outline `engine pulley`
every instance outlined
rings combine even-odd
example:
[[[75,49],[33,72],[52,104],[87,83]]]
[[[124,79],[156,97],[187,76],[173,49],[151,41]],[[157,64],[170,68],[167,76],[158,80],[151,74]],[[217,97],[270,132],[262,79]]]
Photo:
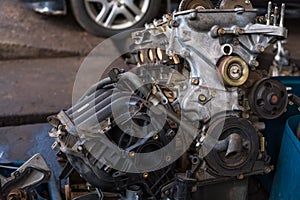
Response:
[[[249,94],[248,99],[251,110],[258,116],[261,118],[269,119],[273,119],[278,117],[284,113],[286,109],[288,102],[288,97],[287,92],[285,87],[280,81],[273,79],[264,79],[262,80],[257,82],[252,88]]]
[[[254,127],[246,119],[235,117],[230,117],[226,119],[221,119],[214,121],[208,130],[207,135],[211,135],[209,136],[213,138],[216,133],[221,131],[219,138],[214,138],[217,140],[215,146],[205,158],[206,161],[210,168],[210,172],[215,175],[228,176],[237,176],[243,173],[250,172],[253,166],[255,161],[258,154],[259,141],[258,136]]]
[[[251,0],[222,0],[219,7],[221,8],[219,9],[231,9],[240,8],[249,9],[253,9],[253,7],[250,1]]]
[[[229,56],[222,59],[218,67],[219,69],[219,73],[225,85],[230,86],[237,87],[243,85],[247,80],[249,76],[249,68],[246,62],[239,57],[235,56]]]
[[[210,0],[185,0],[181,1],[181,2],[179,6],[179,11],[194,9],[212,9],[213,7],[213,5]]]

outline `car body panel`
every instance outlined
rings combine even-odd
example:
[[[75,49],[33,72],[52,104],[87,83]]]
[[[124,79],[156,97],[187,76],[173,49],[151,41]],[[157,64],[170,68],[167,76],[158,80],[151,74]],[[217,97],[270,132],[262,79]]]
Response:
[[[64,0],[23,0],[24,4],[29,8],[37,12],[42,14],[55,15],[63,15],[67,14],[67,10],[66,1]]]
[[[39,13],[53,15],[64,15],[67,13],[67,9],[66,0],[22,0],[28,8],[29,8]],[[300,18],[300,1],[298,0],[287,0],[289,1],[284,1],[286,4],[286,17],[291,18]],[[259,14],[263,14],[266,13],[266,8],[269,1],[270,0],[253,0],[251,1],[254,7],[259,8]],[[170,13],[175,6],[176,3],[177,7],[180,1],[176,0],[166,0],[167,4],[167,11]],[[280,6],[283,1],[281,0],[272,0],[273,4]]]

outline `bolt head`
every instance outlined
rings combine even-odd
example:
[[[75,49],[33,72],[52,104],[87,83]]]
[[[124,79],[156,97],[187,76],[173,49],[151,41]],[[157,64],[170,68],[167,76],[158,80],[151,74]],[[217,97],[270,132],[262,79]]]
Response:
[[[150,175],[146,172],[144,173],[143,174],[143,178],[148,178],[149,176]]]
[[[83,148],[81,145],[77,147],[77,149],[80,153],[83,149]]]
[[[129,154],[130,157],[134,157],[135,156],[135,152],[133,151],[132,150]]]
[[[192,81],[193,86],[194,85],[198,85],[199,84],[199,80],[197,78],[193,78]]]
[[[170,26],[173,27],[178,27],[179,25],[179,23],[175,20],[171,20],[170,22]]]
[[[154,141],[155,140],[159,139],[158,133],[157,135],[156,133],[153,137]]]
[[[199,97],[198,97],[200,102],[205,102],[207,98],[206,97],[204,94],[200,94]]]
[[[252,60],[251,63],[252,66],[257,67],[259,66],[259,62],[255,60]]]
[[[264,172],[268,174],[269,173],[273,170],[269,167],[265,167]]]
[[[241,78],[243,74],[242,72],[242,68],[241,66],[237,64],[234,64],[230,66],[229,69],[229,77],[232,79],[237,80]]]
[[[197,17],[197,13],[195,12],[191,12],[193,13],[190,13],[189,17],[191,20],[196,18]]]
[[[217,96],[217,94],[214,90],[213,92],[212,90],[211,95],[213,98]]]
[[[237,176],[237,179],[241,180],[245,178],[246,177],[242,174],[241,174]]]
[[[277,104],[279,99],[277,95],[275,94],[273,94],[270,99],[270,103],[274,105]]]
[[[225,34],[225,30],[223,28],[219,28],[221,29],[218,29],[218,35],[224,35]]]

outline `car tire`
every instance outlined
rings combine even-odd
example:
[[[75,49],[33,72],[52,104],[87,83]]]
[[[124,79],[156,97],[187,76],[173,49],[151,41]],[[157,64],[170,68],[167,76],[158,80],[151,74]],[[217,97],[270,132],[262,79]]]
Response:
[[[97,23],[95,17],[98,11],[95,11],[95,16],[91,16],[94,14],[91,11],[92,7],[89,6],[99,6],[93,1],[97,0],[70,0],[70,4],[73,14],[79,25],[87,31],[95,35],[100,36],[109,37],[116,34],[129,29],[141,27],[146,23],[157,17],[160,11],[161,7],[161,0],[143,0],[139,2],[147,2],[144,4],[142,4],[141,12],[142,14],[137,16],[141,18],[137,18],[133,11],[131,11],[129,7],[126,7],[126,3],[124,5],[124,9],[129,9],[131,14],[135,17],[133,22],[128,20],[128,24],[122,28],[122,23],[115,25],[120,27],[115,28],[112,26],[107,26],[101,22]],[[123,2],[130,2],[134,2],[134,0],[123,0]],[[117,2],[113,0],[106,0],[106,1],[110,3],[112,2]],[[103,4],[97,3],[101,6]],[[113,6],[117,6],[114,3]],[[113,12],[111,10],[107,12]],[[107,16],[106,20],[109,18]],[[92,1],[94,2],[87,2]],[[101,12],[101,7],[100,10]]]

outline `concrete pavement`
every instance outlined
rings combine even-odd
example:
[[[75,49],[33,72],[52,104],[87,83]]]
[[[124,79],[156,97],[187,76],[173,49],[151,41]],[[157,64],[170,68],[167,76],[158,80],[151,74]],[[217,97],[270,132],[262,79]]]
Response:
[[[57,112],[62,109],[67,108],[71,105],[71,99],[73,84],[77,70],[81,64],[82,58],[80,57],[73,57],[69,58],[40,59],[26,60],[0,61],[0,108],[1,112],[0,117],[0,126],[40,122],[45,121],[45,117],[50,114]]]
[[[86,32],[78,26],[70,11],[67,16],[47,16],[36,13],[26,8],[17,0],[0,0],[1,9],[0,16],[0,59],[10,59],[31,58],[52,57],[81,56],[88,54],[94,47],[104,40],[104,38],[98,38]]]
[[[6,126],[45,122],[47,116],[58,113],[60,110],[69,108],[72,104],[72,97],[73,87],[77,72],[85,57],[67,57],[65,58],[52,58],[34,59],[12,60],[0,61],[0,126]],[[124,66],[124,62],[123,59],[118,59],[110,65],[110,68]],[[101,67],[101,64],[97,62],[102,60],[101,57],[95,60],[95,67]],[[84,92],[79,90],[80,94]]]

